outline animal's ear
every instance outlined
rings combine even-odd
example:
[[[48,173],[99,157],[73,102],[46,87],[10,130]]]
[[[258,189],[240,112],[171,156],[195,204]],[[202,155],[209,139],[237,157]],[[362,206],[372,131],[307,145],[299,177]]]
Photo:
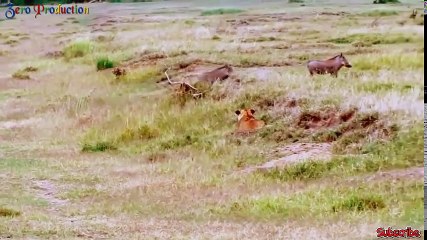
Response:
[[[250,109],[251,114],[254,114],[255,112],[255,110],[254,109]]]
[[[240,115],[241,111],[240,113],[240,110],[236,110],[235,113],[236,115]]]

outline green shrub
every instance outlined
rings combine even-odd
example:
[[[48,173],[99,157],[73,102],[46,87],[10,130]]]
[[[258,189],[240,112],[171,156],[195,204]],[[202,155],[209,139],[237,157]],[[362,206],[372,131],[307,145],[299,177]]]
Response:
[[[112,68],[115,66],[115,63],[107,58],[105,57],[103,57],[97,60],[97,70],[102,70]]]

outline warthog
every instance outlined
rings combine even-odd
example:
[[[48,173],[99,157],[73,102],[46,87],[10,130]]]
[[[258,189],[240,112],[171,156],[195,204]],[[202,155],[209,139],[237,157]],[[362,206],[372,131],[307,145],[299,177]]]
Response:
[[[199,78],[200,81],[205,81],[211,84],[218,80],[222,81],[226,79],[230,76],[233,71],[233,68],[229,65],[227,64],[225,65],[213,70],[202,74]]]
[[[326,74],[328,73],[336,77],[338,76],[338,71],[344,66],[348,68],[351,68],[352,66],[343,55],[342,53],[340,54],[335,56],[329,59],[323,61],[315,60],[311,60],[307,62],[307,67],[309,71],[311,76],[313,76],[313,74]]]

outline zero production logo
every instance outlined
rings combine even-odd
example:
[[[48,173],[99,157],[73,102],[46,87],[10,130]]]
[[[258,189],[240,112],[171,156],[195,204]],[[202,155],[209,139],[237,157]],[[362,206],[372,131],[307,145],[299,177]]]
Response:
[[[56,6],[51,6],[49,7],[41,4],[35,5],[31,7],[28,6],[24,7],[13,7],[13,3],[9,3],[7,6],[8,8],[5,13],[6,18],[8,19],[12,19],[18,14],[31,14],[32,10],[35,14],[35,18],[43,13],[47,15],[48,14],[64,14],[68,15],[73,14],[78,14],[80,15],[85,14],[89,14],[89,8],[85,6],[85,7],[75,5],[69,6],[63,6],[59,4],[55,7]]]

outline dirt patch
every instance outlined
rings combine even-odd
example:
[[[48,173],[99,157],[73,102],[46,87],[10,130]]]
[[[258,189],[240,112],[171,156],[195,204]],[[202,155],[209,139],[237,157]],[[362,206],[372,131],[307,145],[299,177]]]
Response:
[[[56,58],[54,59],[58,58],[63,57],[64,53],[61,51],[51,51],[53,52],[49,52],[45,54],[46,57],[51,58]]]
[[[333,142],[333,152],[342,154],[351,153],[353,154],[361,151],[364,143],[366,142],[368,138],[373,139],[389,140],[394,136],[397,131],[397,126],[389,123],[376,112],[366,113],[360,113],[357,108],[353,108],[343,111],[333,108],[329,108],[319,111],[302,112],[296,119],[295,122],[296,127],[304,130],[306,135],[311,137],[311,140],[318,142]]]
[[[388,171],[384,171],[378,172],[372,175],[369,175],[360,177],[356,177],[349,179],[352,181],[356,180],[360,180],[361,177],[365,182],[380,181],[389,180],[394,181],[398,181],[402,179],[406,180],[413,179],[423,179],[424,175],[424,168],[422,167],[411,167],[413,168],[401,169],[394,170]]]
[[[242,15],[237,19],[230,19],[226,21],[230,23],[231,23],[233,27],[240,26],[244,26],[251,25],[259,23],[278,22],[292,22],[297,21],[302,19],[301,17],[291,16],[287,16],[286,14],[282,13],[274,13],[270,14],[260,14]]]
[[[269,161],[261,165],[253,167],[249,167],[243,170],[242,172],[248,173],[256,171],[263,171],[279,167],[284,167],[293,164],[300,163],[306,160],[325,160],[329,159],[332,155],[331,150],[332,145],[329,143],[298,143],[294,144],[291,144],[275,150],[275,154],[282,155],[282,157]]]
[[[297,120],[297,125],[302,128],[307,129],[318,129],[322,127],[332,127],[348,121],[354,116],[357,110],[356,108],[350,109],[346,111],[339,113],[336,109],[328,108],[323,111],[319,111],[305,112],[301,113]]]
[[[37,188],[37,196],[42,199],[48,202],[51,206],[51,207],[56,208],[64,205],[69,201],[65,200],[62,200],[55,197],[55,196],[57,192],[55,187],[50,181],[46,180],[37,180],[32,182],[34,183],[36,190]]]
[[[334,16],[342,16],[349,15],[350,13],[342,11],[340,12],[320,12],[319,15]]]
[[[140,67],[145,66],[156,65],[159,60],[167,58],[167,55],[163,53],[143,53],[139,56],[120,65],[123,67],[131,68],[131,69]]]
[[[28,127],[36,124],[42,121],[42,119],[36,118],[29,118],[31,119],[16,120],[8,121],[4,121],[0,122],[0,129],[12,129]]]

